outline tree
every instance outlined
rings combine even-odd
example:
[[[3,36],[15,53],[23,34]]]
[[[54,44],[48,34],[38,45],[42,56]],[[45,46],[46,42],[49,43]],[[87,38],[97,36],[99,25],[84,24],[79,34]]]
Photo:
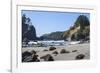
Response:
[[[80,29],[84,29],[85,26],[89,26],[90,24],[89,19],[84,15],[80,15],[77,19],[75,23],[75,27],[81,26],[80,27]]]
[[[22,17],[22,40],[23,42],[24,38],[27,38],[25,37],[28,29],[28,24],[26,24],[27,19],[25,14],[23,14]]]
[[[33,40],[33,41],[37,39],[36,35],[36,31],[35,28],[31,23],[31,19],[25,16],[27,15],[23,14],[22,17],[22,42],[26,42],[23,40],[27,39],[29,41]]]

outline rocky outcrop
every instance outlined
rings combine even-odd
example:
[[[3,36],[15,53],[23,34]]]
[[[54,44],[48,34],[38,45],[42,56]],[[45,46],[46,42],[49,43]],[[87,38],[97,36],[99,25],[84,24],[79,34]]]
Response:
[[[71,28],[65,32],[64,33],[63,35],[64,39],[68,39],[69,41],[73,40],[72,41],[76,40],[74,41],[81,40],[90,40],[86,38],[90,36],[90,23],[88,18],[84,15],[80,15],[77,19],[73,26],[69,27]]]
[[[22,62],[39,62],[40,61],[36,52],[36,51],[33,50],[29,52],[27,51],[26,50],[23,54],[22,52]]]
[[[36,40],[37,39],[36,35],[36,31],[34,26],[32,24],[30,18],[27,18],[24,14],[22,17],[22,40],[23,42],[27,42],[32,40]]]

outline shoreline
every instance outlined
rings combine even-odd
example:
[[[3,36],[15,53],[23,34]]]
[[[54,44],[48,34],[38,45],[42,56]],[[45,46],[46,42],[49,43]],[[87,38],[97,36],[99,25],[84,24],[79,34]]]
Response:
[[[67,60],[75,60],[75,57],[80,54],[84,54],[85,55],[84,59],[90,59],[90,43],[83,43],[79,44],[76,44],[64,46],[52,46],[56,48],[55,50],[51,51],[49,50],[50,46],[48,47],[30,47],[22,48],[22,53],[26,51],[30,51],[35,50],[36,51],[38,56],[41,57],[47,54],[49,54],[53,57],[55,61],[59,61],[60,59],[60,61]],[[70,53],[68,53],[60,54],[62,53],[60,53],[62,49],[64,49]],[[56,55],[52,53],[56,51],[57,52],[59,53]],[[40,59],[40,61],[44,61],[42,60]],[[43,50],[48,50],[46,51]]]

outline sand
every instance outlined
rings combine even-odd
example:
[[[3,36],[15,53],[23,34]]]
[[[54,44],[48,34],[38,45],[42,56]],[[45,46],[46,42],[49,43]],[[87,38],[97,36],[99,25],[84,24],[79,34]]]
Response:
[[[64,45],[60,46],[53,46],[57,48],[56,49],[52,51],[49,51],[49,50],[50,46],[46,47],[30,47],[22,48],[22,52],[35,50],[37,52],[37,56],[38,54],[40,58],[41,57],[47,54],[49,54],[53,57],[55,61],[64,60],[75,60],[75,57],[80,54],[84,54],[85,55],[84,59],[90,59],[90,43],[81,43],[83,44],[78,44],[63,46]],[[61,54],[60,52],[62,49],[66,49],[64,50],[69,51],[69,53],[65,53]],[[57,55],[52,53],[55,51],[59,52],[58,53]],[[48,51],[44,51],[44,50],[48,50]],[[39,60],[42,61],[44,60]]]

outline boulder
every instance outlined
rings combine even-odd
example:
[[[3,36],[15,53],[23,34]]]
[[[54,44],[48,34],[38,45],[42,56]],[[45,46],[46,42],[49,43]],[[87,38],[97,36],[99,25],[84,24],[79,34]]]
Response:
[[[36,51],[32,50],[31,52],[25,51],[27,52],[22,53],[22,62],[39,62],[40,60],[38,58],[38,54],[37,56]]]
[[[45,51],[49,51],[46,49],[42,50]]]
[[[36,52],[37,51],[33,50],[32,49],[31,54],[36,54]]]
[[[85,55],[84,54],[80,54],[76,56],[75,59],[78,60],[84,59]]]
[[[77,52],[79,50],[74,50],[71,52]]]
[[[40,62],[40,61],[38,57],[38,55],[34,54],[32,57],[32,61],[35,62]]]
[[[66,53],[70,53],[70,51],[65,51],[67,50],[63,49],[60,51],[61,54]]]
[[[52,46],[52,47],[49,48],[50,51],[52,51],[56,49],[56,48]]]
[[[53,57],[49,54],[46,55],[39,58],[42,59],[44,59],[44,61],[54,61]]]
[[[23,53],[22,54],[22,62],[24,62],[26,58],[32,55],[30,52],[26,51]]]
[[[59,52],[55,51],[51,54],[53,54],[57,55],[58,53]]]

